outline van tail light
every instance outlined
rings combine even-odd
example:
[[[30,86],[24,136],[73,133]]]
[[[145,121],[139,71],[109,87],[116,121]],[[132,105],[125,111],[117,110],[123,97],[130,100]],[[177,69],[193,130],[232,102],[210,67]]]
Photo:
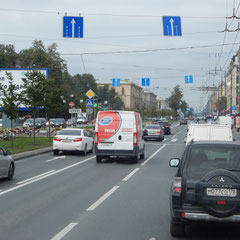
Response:
[[[161,131],[157,131],[157,134],[161,134]]]
[[[176,177],[174,178],[173,187],[172,188],[173,192],[180,193],[181,193],[182,178],[180,177]]]
[[[133,134],[133,145],[136,146],[137,146],[137,133],[135,131]]]
[[[60,142],[62,140],[56,137],[54,137],[53,141],[57,141]]]
[[[76,138],[78,139],[74,139],[73,142],[81,142],[82,140],[82,138]]]
[[[94,140],[96,147],[98,144],[98,132],[95,132],[95,136]]]

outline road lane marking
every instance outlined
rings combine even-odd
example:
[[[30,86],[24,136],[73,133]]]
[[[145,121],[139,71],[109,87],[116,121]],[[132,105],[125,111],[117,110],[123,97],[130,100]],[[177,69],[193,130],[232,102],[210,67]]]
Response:
[[[0,196],[13,191],[23,187],[30,184],[41,180],[48,177],[56,174],[66,170],[74,167],[81,164],[91,160],[92,159],[96,157],[94,156],[92,157],[91,157],[82,161],[71,165],[56,171],[43,176],[36,179],[34,179],[32,180],[17,186],[4,191],[0,192]]]
[[[175,142],[179,139],[172,139],[171,142]]]
[[[65,156],[58,156],[60,157],[55,157],[44,162],[51,162],[58,159],[65,158],[67,157]]]
[[[148,162],[160,151],[167,145],[165,144],[163,145],[155,152],[145,161],[141,164],[143,166]]]
[[[59,240],[61,239],[68,233],[77,225],[79,224],[77,223],[73,223],[75,222],[71,223],[68,225],[55,236],[50,240]]]
[[[137,168],[135,169],[123,179],[122,180],[122,181],[126,181],[132,177],[140,168]]]
[[[119,188],[119,186],[115,186],[111,189],[100,198],[88,208],[85,210],[89,211],[93,211],[95,209],[104,201],[113,193]]]
[[[22,181],[15,183],[17,184],[20,185],[18,184],[23,184],[24,183],[32,180],[40,177],[48,174],[56,171],[57,170],[53,170],[49,171],[39,175],[33,177]]]

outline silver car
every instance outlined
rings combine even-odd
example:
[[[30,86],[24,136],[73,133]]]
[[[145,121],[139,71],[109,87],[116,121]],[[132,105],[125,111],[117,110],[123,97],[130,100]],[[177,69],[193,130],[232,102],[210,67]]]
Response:
[[[11,155],[11,152],[7,150],[8,151],[4,151],[3,148],[0,147],[0,178],[6,178],[11,181],[14,175],[15,169],[15,164],[13,158],[9,155]]]

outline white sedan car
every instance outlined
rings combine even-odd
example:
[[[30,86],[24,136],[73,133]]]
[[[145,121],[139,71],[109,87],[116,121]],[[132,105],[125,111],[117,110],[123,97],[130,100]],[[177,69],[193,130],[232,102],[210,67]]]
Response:
[[[94,142],[92,133],[89,131],[84,129],[70,128],[65,128],[67,129],[63,129],[57,133],[58,134],[54,137],[53,144],[53,153],[54,155],[58,155],[59,151],[75,151],[83,153],[83,155],[86,155],[88,151],[89,152],[92,153],[94,148]]]

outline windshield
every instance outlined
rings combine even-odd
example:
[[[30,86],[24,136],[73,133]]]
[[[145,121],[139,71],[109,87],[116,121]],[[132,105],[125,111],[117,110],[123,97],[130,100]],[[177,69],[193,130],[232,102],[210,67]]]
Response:
[[[159,124],[163,126],[164,127],[168,126],[169,125],[168,122],[160,122]]]
[[[240,172],[240,148],[232,147],[222,147],[222,144],[221,146],[211,147],[193,147],[190,151],[188,159],[187,170],[187,175],[192,178],[201,178],[207,173],[212,170],[220,169],[239,170]]]
[[[77,136],[81,136],[81,130],[62,130],[56,135],[70,135]]]

